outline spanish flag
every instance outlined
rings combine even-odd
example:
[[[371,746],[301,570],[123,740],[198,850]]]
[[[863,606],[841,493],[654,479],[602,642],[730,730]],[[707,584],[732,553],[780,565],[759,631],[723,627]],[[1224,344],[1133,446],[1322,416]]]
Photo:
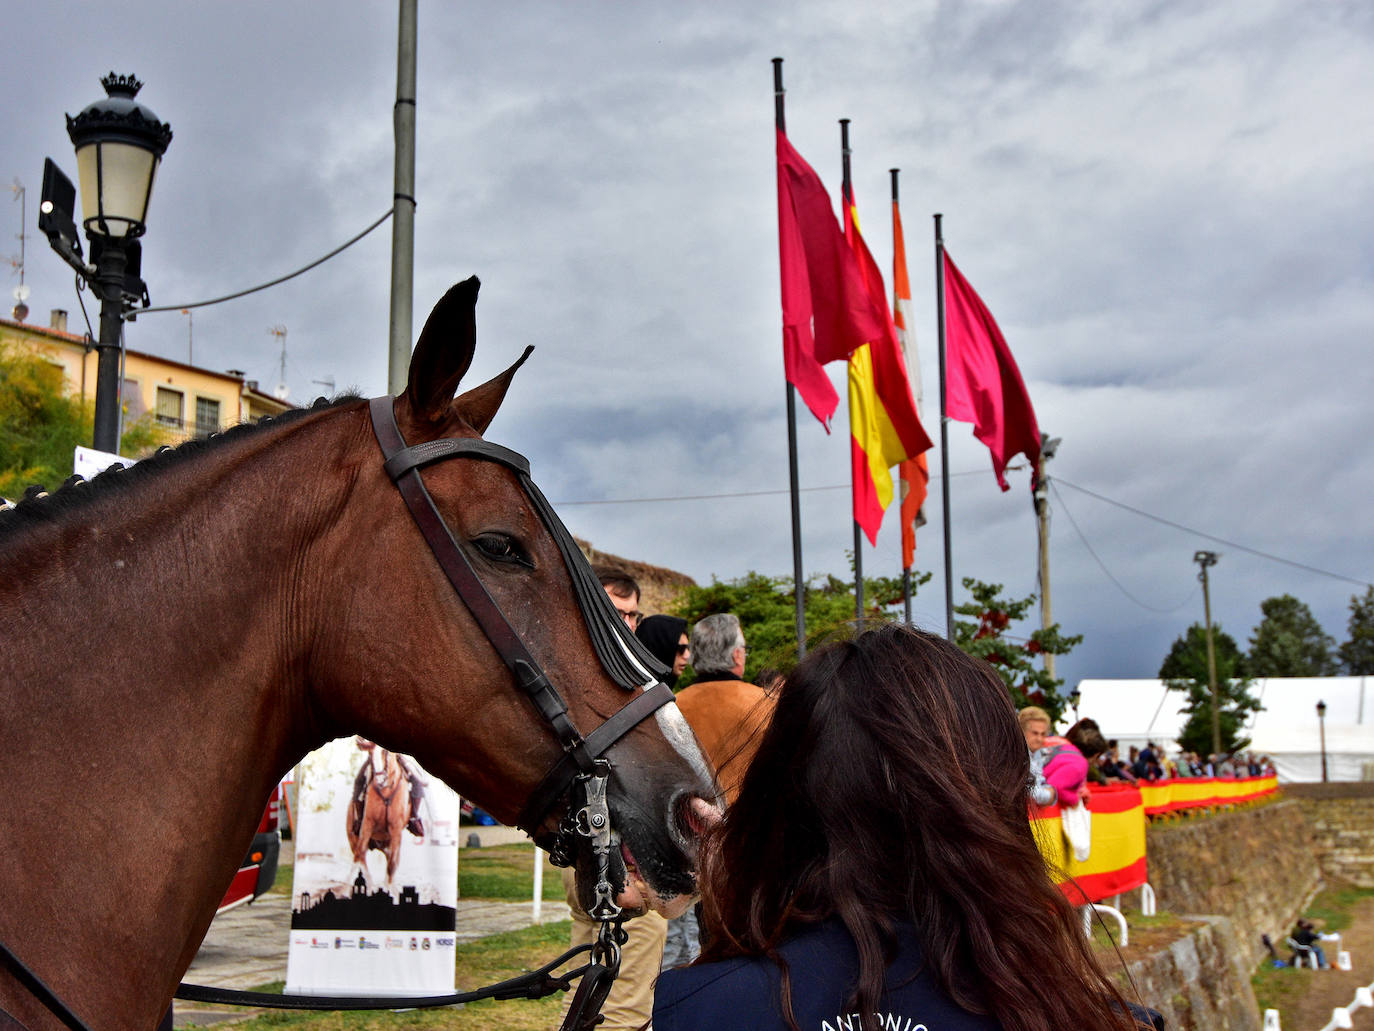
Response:
[[[914,325],[901,219],[895,186],[892,204],[894,263],[894,326],[908,373],[918,417],[923,417],[923,392],[914,332]],[[902,569],[910,569],[914,562],[915,530],[927,522],[923,506],[928,494],[929,473],[926,457],[923,453],[900,463],[900,521],[902,537]]]
[[[894,491],[890,469],[932,447],[932,443],[921,425],[892,318],[887,313],[885,291],[880,272],[860,234],[853,198],[847,186],[844,193],[844,234],[857,259],[868,295],[883,312],[882,324],[849,357],[848,389],[851,430],[851,462],[855,520],[874,545],[884,512],[893,499]]]

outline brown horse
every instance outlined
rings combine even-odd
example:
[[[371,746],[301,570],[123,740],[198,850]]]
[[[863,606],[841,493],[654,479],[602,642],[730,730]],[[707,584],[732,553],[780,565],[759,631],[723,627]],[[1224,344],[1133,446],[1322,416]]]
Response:
[[[592,577],[528,478],[480,453],[498,449],[481,441],[518,366],[455,398],[475,345],[475,278],[452,288],[431,313],[413,355],[407,388],[395,401],[343,400],[188,445],[0,514],[0,740],[7,805],[0,837],[0,941],[92,1029],[152,1028],[164,1013],[252,836],[271,787],[309,749],[354,732],[408,754],[505,823],[516,822],[532,796],[562,800],[526,811],[525,828],[542,837],[558,831],[567,795],[539,790],[542,776],[568,752],[570,725],[586,735],[634,699],[650,696],[652,659],[634,688],[606,656],[632,650],[604,598],[587,602],[581,585]],[[694,888],[694,838],[711,789],[709,774],[677,707],[668,703],[609,745],[608,808],[619,846],[610,852],[609,882],[622,906],[681,909]],[[497,644],[471,600],[461,600],[382,462],[377,414],[392,417],[410,447],[461,453],[423,469],[422,479],[459,553],[526,651],[529,661],[511,662],[509,639]],[[37,1031],[61,1026],[30,989],[0,965],[0,1008]],[[589,845],[575,849],[580,893],[590,901],[598,872]],[[550,681],[567,704],[562,723],[547,689]]]
[[[361,802],[355,801],[350,805],[345,822],[353,863],[345,883],[352,884],[356,874],[361,873],[370,892],[372,884],[366,856],[370,849],[381,851],[386,858],[386,891],[392,891],[402,843],[402,834],[412,816],[410,786],[396,754],[365,739],[357,738],[358,747],[368,753],[363,765],[370,770]]]

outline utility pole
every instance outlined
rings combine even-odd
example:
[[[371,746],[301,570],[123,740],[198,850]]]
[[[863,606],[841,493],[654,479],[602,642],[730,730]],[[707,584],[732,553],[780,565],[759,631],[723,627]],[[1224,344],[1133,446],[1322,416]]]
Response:
[[[1208,568],[1217,563],[1219,555],[1215,552],[1198,550],[1192,559],[1200,566],[1199,579],[1203,588],[1208,674],[1212,703],[1211,721],[1212,725],[1212,752],[1219,757],[1221,753],[1221,741],[1219,711],[1219,697],[1210,609]]]
[[[416,107],[417,0],[399,0],[397,88],[394,110],[394,197],[388,364],[388,392],[397,396],[406,389],[412,342],[414,235],[415,213]]]
[[[1043,630],[1048,630],[1052,624],[1049,564],[1049,519],[1048,498],[1049,482],[1045,469],[1047,461],[1054,456],[1062,439],[1041,433],[1041,445],[1032,497],[1037,518],[1038,534],[1038,560],[1041,622]],[[1055,675],[1054,655],[1046,650],[1043,654],[1044,670],[1052,679]]]

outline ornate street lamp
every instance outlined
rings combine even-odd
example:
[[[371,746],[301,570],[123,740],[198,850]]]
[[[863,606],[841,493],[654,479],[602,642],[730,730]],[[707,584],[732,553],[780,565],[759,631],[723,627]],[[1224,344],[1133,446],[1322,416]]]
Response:
[[[122,76],[112,72],[100,80],[108,96],[89,105],[78,116],[67,116],[68,132],[76,151],[85,229],[89,235],[135,238],[144,232],[147,209],[158,164],[173,136],[170,125],[160,122],[154,113],[135,99],[143,84],[134,75]]]
[[[1322,783],[1328,782],[1328,771],[1324,729],[1324,719],[1327,707],[1323,699],[1316,702],[1316,710],[1319,721]]]
[[[94,445],[97,450],[117,453],[119,420],[118,389],[120,339],[124,314],[140,299],[148,303],[140,273],[141,247],[137,240],[143,233],[156,170],[172,136],[171,127],[135,99],[142,84],[135,76],[110,74],[100,80],[107,96],[67,119],[68,131],[76,152],[85,231],[91,245],[92,268],[81,263],[79,249],[61,228],[71,224],[70,183],[54,165],[45,171],[41,226],[60,255],[85,275],[102,302],[98,351]]]

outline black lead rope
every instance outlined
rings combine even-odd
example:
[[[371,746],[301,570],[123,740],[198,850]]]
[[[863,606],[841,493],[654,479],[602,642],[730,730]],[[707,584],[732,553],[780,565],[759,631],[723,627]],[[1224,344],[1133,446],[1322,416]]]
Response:
[[[24,988],[73,1031],[90,1031],[88,1025],[81,1021],[51,989],[16,956],[4,942],[0,941],[0,959],[4,960],[4,965]],[[4,1009],[0,1009],[0,1015],[5,1015]]]

